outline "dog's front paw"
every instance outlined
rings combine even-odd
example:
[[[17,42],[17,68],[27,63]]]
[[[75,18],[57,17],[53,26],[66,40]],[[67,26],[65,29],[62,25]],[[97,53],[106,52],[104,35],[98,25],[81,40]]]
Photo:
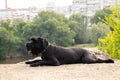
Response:
[[[30,63],[32,62],[29,61],[25,62],[25,64],[32,64]]]
[[[29,65],[31,66],[29,67],[38,67],[40,65],[37,63],[33,63]]]

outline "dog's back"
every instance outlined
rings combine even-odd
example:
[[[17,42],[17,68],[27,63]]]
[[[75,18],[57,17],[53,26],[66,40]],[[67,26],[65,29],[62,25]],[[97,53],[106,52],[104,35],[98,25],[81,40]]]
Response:
[[[51,46],[53,50],[53,55],[58,59],[61,64],[66,64],[75,63],[82,62],[80,60],[82,56],[86,51],[84,49],[74,48],[65,48],[57,46]]]

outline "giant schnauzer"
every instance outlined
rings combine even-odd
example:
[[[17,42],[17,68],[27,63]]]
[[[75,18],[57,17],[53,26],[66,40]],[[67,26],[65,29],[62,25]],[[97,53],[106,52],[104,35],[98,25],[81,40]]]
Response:
[[[64,64],[82,63],[113,63],[115,62],[111,59],[106,59],[104,60],[99,58],[95,55],[90,53],[90,52],[85,49],[75,48],[66,48],[62,47],[49,44],[49,42],[45,39],[38,37],[32,37],[29,42],[26,43],[26,45],[28,53],[30,53],[34,55],[39,55],[41,52],[41,60],[36,60],[24,62],[27,64],[30,64],[31,67],[42,66],[42,65],[57,66]]]

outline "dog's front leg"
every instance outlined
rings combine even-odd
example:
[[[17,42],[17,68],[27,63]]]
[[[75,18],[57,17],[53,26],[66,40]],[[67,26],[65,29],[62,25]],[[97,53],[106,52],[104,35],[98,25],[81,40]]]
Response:
[[[24,63],[26,64],[30,64],[35,63],[40,61],[42,61],[38,59],[39,60],[28,61]]]
[[[54,66],[59,66],[60,64],[59,63],[55,63],[52,61],[38,61],[40,62],[33,63],[29,66],[34,67],[45,65]]]
[[[49,60],[42,60],[38,62],[34,63],[33,63],[29,66],[34,67],[45,65],[54,66],[59,66],[60,64],[60,62],[55,58],[53,58]]]
[[[35,67],[40,66],[40,64],[44,62],[42,59],[41,61],[40,61],[30,64],[31,67]]]

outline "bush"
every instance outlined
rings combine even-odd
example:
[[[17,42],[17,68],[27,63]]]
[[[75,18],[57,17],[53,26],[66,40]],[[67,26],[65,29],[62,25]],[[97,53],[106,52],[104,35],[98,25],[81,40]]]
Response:
[[[109,33],[106,37],[107,38],[101,39],[99,39],[99,41],[98,48],[108,53],[109,53],[112,58],[120,59],[120,7],[115,8],[111,7],[113,8],[109,8],[112,10],[112,14],[110,14],[107,18],[106,16],[106,21],[104,22],[112,28],[112,31],[110,32]]]

